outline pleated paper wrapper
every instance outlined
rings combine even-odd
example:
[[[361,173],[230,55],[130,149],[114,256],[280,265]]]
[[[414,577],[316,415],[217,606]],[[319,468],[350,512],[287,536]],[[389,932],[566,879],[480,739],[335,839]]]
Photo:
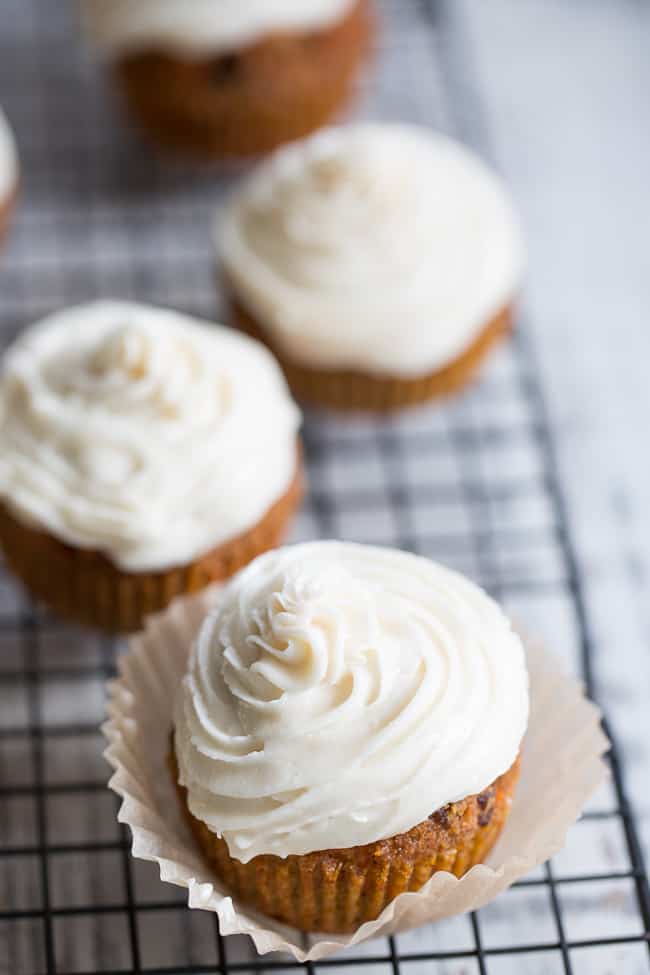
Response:
[[[531,687],[531,716],[522,751],[522,770],[509,820],[500,839],[485,865],[476,865],[461,880],[446,872],[436,873],[420,891],[400,894],[374,922],[364,923],[354,934],[309,936],[256,913],[234,901],[203,860],[183,816],[167,763],[174,699],[186,669],[192,639],[219,591],[215,587],[197,596],[177,601],[165,612],[149,619],[146,631],[131,640],[129,651],[120,659],[120,677],[109,685],[109,718],[103,729],[110,744],[105,754],[114,771],[109,786],[123,798],[118,818],[132,830],[134,857],[158,863],[162,880],[188,889],[188,906],[217,913],[222,935],[250,935],[259,954],[275,951],[287,952],[300,962],[315,961],[371,938],[393,934],[482,907],[517,880],[560,851],[568,829],[578,819],[585,804],[608,772],[602,757],[609,744],[601,729],[599,710],[585,698],[581,684],[566,675],[556,660],[532,641],[525,640]]]

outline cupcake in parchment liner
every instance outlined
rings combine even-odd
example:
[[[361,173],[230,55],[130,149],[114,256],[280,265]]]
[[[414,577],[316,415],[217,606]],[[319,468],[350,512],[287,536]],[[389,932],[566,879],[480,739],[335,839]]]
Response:
[[[258,166],[216,217],[215,238],[221,277],[236,325],[267,344],[280,360],[294,393],[303,400],[331,408],[383,411],[412,405],[459,390],[475,375],[492,347],[510,330],[524,263],[524,247],[517,217],[504,185],[480,159],[456,142],[421,127],[399,124],[366,123],[329,130],[282,150]]]
[[[135,856],[158,861],[163,879],[188,887],[190,906],[217,911],[222,933],[250,933],[259,951],[289,950],[300,960],[322,958],[343,946],[480,906],[560,848],[564,834],[603,775],[601,756],[607,744],[599,729],[599,713],[541,651],[526,648],[532,704],[528,729],[528,679],[522,644],[497,606],[477,586],[433,563],[404,553],[339,543],[311,543],[263,555],[224,587],[177,603],[135,638],[110,695],[107,757],[116,770],[110,784],[124,799],[119,819],[132,827]],[[299,931],[321,931],[307,949]]]
[[[90,41],[109,59],[133,118],[154,143],[166,149],[206,159],[258,155],[314,131],[327,122],[351,100],[361,68],[372,46],[374,23],[371,0],[219,0],[99,0],[80,0],[83,24]]]
[[[4,113],[0,107],[0,241],[5,237],[18,188],[19,178],[19,165],[17,151],[14,137],[8,121]]]
[[[8,566],[34,595],[65,617],[109,631],[131,632],[141,627],[146,616],[165,607],[172,599],[226,578],[262,552],[278,544],[301,497],[302,463],[298,433],[300,417],[277,364],[265,348],[222,326],[209,324],[163,309],[123,302],[103,301],[59,312],[25,331],[6,353],[0,373],[0,541]]]
[[[399,893],[418,889],[440,868],[461,876],[489,852],[507,818],[518,774],[518,756],[527,721],[528,689],[522,644],[499,609],[478,588],[428,560],[397,551],[341,543],[317,542],[269,552],[240,573],[223,592],[221,605],[201,630],[176,712],[174,727],[174,768],[196,838],[217,874],[239,899],[285,923],[307,931],[346,932],[376,918]]]

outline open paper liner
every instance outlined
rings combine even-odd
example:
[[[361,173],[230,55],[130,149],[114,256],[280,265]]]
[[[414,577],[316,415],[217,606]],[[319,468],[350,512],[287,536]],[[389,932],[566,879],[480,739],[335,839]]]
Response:
[[[579,683],[565,675],[554,658],[532,643],[526,643],[531,686],[531,714],[522,750],[521,776],[510,816],[501,837],[486,863],[475,866],[459,880],[448,872],[437,872],[420,891],[399,895],[374,922],[365,923],[351,935],[308,936],[284,926],[235,902],[204,861],[184,818],[166,762],[175,694],[186,669],[192,639],[218,591],[213,587],[195,596],[176,601],[168,610],[150,619],[145,632],[131,639],[130,650],[120,661],[120,677],[109,685],[109,718],[103,729],[109,743],[105,756],[115,770],[109,784],[123,799],[118,819],[132,828],[134,857],[157,862],[162,880],[187,888],[189,907],[217,912],[222,935],[249,934],[260,954],[275,951],[289,952],[298,962],[315,961],[373,937],[392,934],[484,906],[521,877],[558,852],[569,829],[607,772],[602,757],[609,744],[601,729],[599,709],[586,699]]]

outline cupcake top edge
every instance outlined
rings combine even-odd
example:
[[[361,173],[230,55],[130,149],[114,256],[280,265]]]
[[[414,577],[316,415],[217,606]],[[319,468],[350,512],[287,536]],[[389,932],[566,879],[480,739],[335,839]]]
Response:
[[[216,608],[206,618],[193,649],[188,670],[177,699],[174,736],[180,783],[186,788],[189,811],[225,840],[232,856],[245,863],[259,854],[288,855],[359,846],[406,832],[447,804],[483,791],[515,762],[528,721],[528,679],[522,642],[497,604],[471,581],[427,559],[399,551],[339,542],[316,542],[287,547],[259,557],[222,589]]]
[[[146,50],[165,50],[188,56],[212,55],[246,46],[267,35],[283,31],[317,30],[328,27],[347,14],[358,0],[243,0],[149,0],[80,0],[82,24],[91,42],[108,56],[122,56]]]
[[[364,123],[330,129],[278,151],[255,169],[216,217],[216,247],[233,294],[290,359],[308,367],[416,377],[446,366],[464,352],[490,323],[515,299],[523,273],[524,247],[518,218],[505,185],[479,157],[454,140],[419,126],[399,123]]]
[[[159,570],[182,565],[253,527],[288,489],[296,473],[299,415],[276,361],[263,346],[223,326],[209,324],[169,310],[120,301],[101,301],[56,313],[24,331],[5,354],[0,372],[0,499],[14,516],[74,546],[101,552],[122,569],[133,572]]]
[[[18,180],[19,165],[16,145],[12,130],[5,114],[0,107],[0,202],[4,202],[1,198],[12,192]]]

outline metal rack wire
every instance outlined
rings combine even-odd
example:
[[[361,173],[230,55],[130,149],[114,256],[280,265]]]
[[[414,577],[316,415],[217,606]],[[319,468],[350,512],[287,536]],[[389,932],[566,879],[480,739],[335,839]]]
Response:
[[[257,958],[245,939],[222,940],[211,915],[186,910],[182,894],[161,884],[149,866],[130,860],[129,839],[117,824],[97,727],[103,714],[102,684],[113,672],[119,644],[69,628],[27,602],[4,575],[0,577],[0,973],[15,975],[90,973],[217,973],[366,968],[397,975],[425,972],[536,975],[650,971],[650,898],[647,876],[615,746],[611,753],[612,781],[590,808],[563,853],[478,914],[365,945],[317,965],[300,966],[281,956]],[[528,331],[523,323],[514,341],[495,358],[481,384],[452,403],[384,421],[308,414],[304,431],[311,489],[294,538],[333,536],[399,546],[434,556],[475,577],[526,622],[539,628],[594,691],[589,625],[549,425]],[[0,335],[7,342],[19,327],[54,308],[98,295],[132,296],[215,318],[219,310],[212,282],[208,222],[228,180],[211,172],[157,162],[117,120],[110,94],[78,46],[69,8],[46,0],[7,0],[0,46],[0,98],[18,131],[23,165],[23,199],[10,244],[0,263]],[[409,118],[453,132],[490,156],[490,146],[467,38],[451,0],[383,0],[385,28],[379,70],[365,85],[365,115]]]

